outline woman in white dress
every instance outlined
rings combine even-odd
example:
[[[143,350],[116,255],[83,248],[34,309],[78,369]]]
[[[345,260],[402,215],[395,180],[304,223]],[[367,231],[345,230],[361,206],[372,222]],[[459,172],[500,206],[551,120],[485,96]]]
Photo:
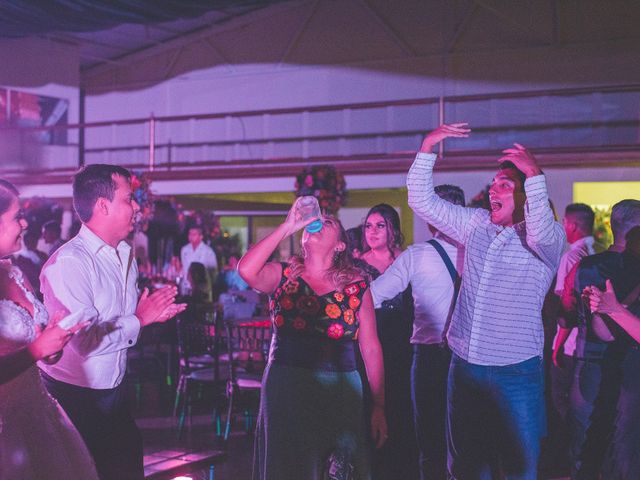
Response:
[[[0,259],[0,308],[0,478],[15,480],[58,480],[74,478],[86,480],[98,480],[93,461],[80,436],[58,404],[51,398],[43,386],[35,362],[58,352],[83,324],[64,330],[55,321],[49,322],[45,308],[36,298],[20,270],[4,259],[20,249],[22,232],[28,227],[20,209],[17,189],[8,182],[0,179]]]

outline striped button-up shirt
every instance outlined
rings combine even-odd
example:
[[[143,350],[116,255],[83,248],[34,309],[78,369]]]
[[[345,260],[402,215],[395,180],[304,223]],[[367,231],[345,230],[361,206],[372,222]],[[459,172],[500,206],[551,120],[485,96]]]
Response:
[[[473,364],[500,366],[518,363],[542,354],[544,339],[541,311],[543,302],[558,266],[565,242],[564,228],[553,219],[543,174],[528,178],[524,186],[527,199],[525,206],[525,220],[511,227],[505,227],[491,223],[489,211],[458,206],[443,200],[434,193],[432,173],[436,154],[418,153],[407,177],[409,204],[416,214],[448,236],[465,246],[465,254],[461,289],[447,337],[450,348],[456,355]]]

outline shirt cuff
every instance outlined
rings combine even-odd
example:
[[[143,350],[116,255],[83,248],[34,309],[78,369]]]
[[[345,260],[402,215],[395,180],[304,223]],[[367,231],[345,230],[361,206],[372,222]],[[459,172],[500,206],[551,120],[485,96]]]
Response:
[[[416,160],[420,160],[422,162],[426,162],[428,161],[433,163],[435,162],[437,158],[437,154],[434,153],[418,152],[416,156]]]
[[[140,321],[137,316],[133,315],[129,315],[120,317],[119,322],[122,329],[122,338],[126,345],[126,346],[130,347],[134,346],[137,342],[138,337],[140,333],[141,328]]]
[[[525,192],[527,196],[532,195],[546,194],[547,192],[546,180],[544,174],[538,175],[526,178],[524,185]]]

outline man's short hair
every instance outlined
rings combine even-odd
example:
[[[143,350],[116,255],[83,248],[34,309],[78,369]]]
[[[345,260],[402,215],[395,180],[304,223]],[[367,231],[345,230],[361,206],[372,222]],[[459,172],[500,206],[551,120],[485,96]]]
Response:
[[[627,232],[631,230],[633,227],[640,226],[640,201],[633,199],[626,199],[617,203],[612,207],[611,216],[611,227],[613,234],[615,240],[626,237]]]
[[[203,237],[204,235],[204,227],[201,225],[192,225],[188,227],[187,232],[187,233],[192,230],[197,230]]]
[[[570,217],[573,222],[579,227],[581,231],[589,235],[593,232],[595,216],[593,209],[589,205],[582,203],[572,203],[567,206],[565,210],[565,217]]]
[[[61,234],[61,226],[59,222],[55,220],[50,220],[43,224],[43,228],[42,226],[43,231],[49,231],[55,234],[59,237]]]
[[[453,204],[458,205],[465,206],[465,198],[464,191],[459,187],[454,185],[446,184],[442,184],[434,187],[434,192],[441,198]]]
[[[130,181],[131,175],[128,170],[120,166],[105,164],[93,164],[84,167],[80,171],[76,173],[73,179],[73,203],[75,210],[82,222],[86,222],[90,220],[92,216],[94,207],[99,198],[105,198],[112,202],[117,186],[113,178],[114,174],[120,176]]]
[[[515,171],[520,182],[520,186],[522,191],[524,192],[524,186],[526,179],[526,175],[519,169],[517,167],[513,162],[507,160],[500,163],[499,170],[509,169]]]

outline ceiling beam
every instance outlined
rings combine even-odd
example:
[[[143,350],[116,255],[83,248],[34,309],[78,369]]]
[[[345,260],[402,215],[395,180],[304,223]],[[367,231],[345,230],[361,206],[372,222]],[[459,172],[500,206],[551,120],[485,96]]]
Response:
[[[471,21],[478,7],[477,3],[470,3],[461,21],[457,24],[453,33],[446,46],[445,53],[452,53],[455,48],[455,46],[462,35]]]
[[[305,18],[297,30],[289,43],[286,48],[278,63],[278,67],[281,67],[286,61],[290,53],[294,50],[307,27],[310,22],[317,11],[318,6],[320,0],[314,0],[311,6],[309,13]]]
[[[117,58],[116,60],[122,62],[123,66],[134,64],[151,56],[167,52],[194,43],[201,41],[201,39],[217,35],[224,32],[237,29],[254,22],[263,11],[265,17],[269,18],[295,7],[299,7],[299,4],[278,4],[270,6],[267,10],[261,6],[255,6],[242,11],[224,19],[213,25],[207,24],[183,33],[173,38],[167,39],[160,43],[144,48],[129,52]],[[108,73],[112,67],[108,65],[96,65],[83,70],[82,75],[86,78],[104,73]],[[249,17],[247,14],[255,13],[258,17],[254,15]],[[239,22],[227,23],[237,19]],[[244,16],[248,18],[237,18]],[[224,27],[221,22],[225,23]]]
[[[413,58],[418,55],[411,45],[408,44],[404,39],[373,7],[368,0],[360,0],[367,11],[380,26],[392,37],[395,42],[403,51],[408,57]]]

